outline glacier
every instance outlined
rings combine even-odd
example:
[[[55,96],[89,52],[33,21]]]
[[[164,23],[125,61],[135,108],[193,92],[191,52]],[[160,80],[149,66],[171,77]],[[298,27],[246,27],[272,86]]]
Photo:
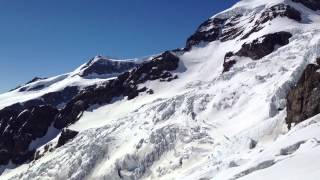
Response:
[[[2,167],[1,179],[75,179],[98,179],[115,180],[126,179],[130,180],[143,179],[148,180],[155,179],[244,180],[269,179],[298,180],[302,179],[317,180],[320,174],[320,163],[316,160],[320,155],[320,116],[317,115],[295,126],[289,130],[285,121],[286,115],[286,97],[288,92],[297,82],[306,66],[320,57],[320,13],[290,0],[243,0],[230,8],[210,18],[229,18],[241,15],[233,27],[241,29],[241,33],[226,41],[215,40],[194,45],[187,51],[172,52],[180,59],[178,69],[171,72],[179,78],[172,81],[149,81],[139,84],[139,88],[153,89],[153,93],[143,92],[133,99],[118,97],[108,104],[94,106],[84,111],[78,121],[67,127],[80,133],[72,140],[59,148],[48,149],[57,143],[60,132],[51,127],[51,130],[38,146],[37,150],[41,154],[41,158],[16,166],[11,163]],[[54,92],[73,85],[81,88],[101,83],[115,78],[121,73],[133,68],[132,63],[139,64],[151,60],[155,55],[141,59],[126,60],[129,64],[115,73],[91,74],[88,78],[79,76],[86,67],[86,63],[71,73],[37,81],[25,86],[45,85],[39,90],[22,92],[17,89],[0,95],[0,107],[3,108],[18,102],[22,102],[39,97],[49,92]],[[257,60],[246,57],[236,57],[237,61],[228,71],[222,72],[226,53],[239,51],[244,43],[249,43],[263,36],[281,31],[293,34],[287,45],[276,47],[274,51]],[[291,6],[300,12],[302,18],[300,22],[286,17],[279,16],[263,24],[260,30],[243,39],[242,35],[247,34],[255,25],[264,10],[281,3]],[[92,62],[106,60],[97,56]],[[112,60],[116,67],[119,60]],[[210,25],[205,31],[211,29]]]

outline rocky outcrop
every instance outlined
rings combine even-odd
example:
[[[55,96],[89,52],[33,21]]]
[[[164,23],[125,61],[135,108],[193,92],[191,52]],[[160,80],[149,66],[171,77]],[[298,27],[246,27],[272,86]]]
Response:
[[[9,92],[12,91],[19,89],[20,92],[22,92],[26,90],[28,88],[20,88],[23,86],[28,85],[34,82],[38,82],[37,81],[46,79],[47,78],[34,77],[34,78],[23,85],[21,85],[15,88],[10,90]]]
[[[16,110],[13,106],[4,109],[0,111],[0,148],[0,164],[7,164],[10,160],[16,164],[20,164],[28,160],[33,156],[34,150],[29,148],[30,143],[34,140],[38,138],[43,137],[54,120],[55,116],[58,112],[57,108],[47,105],[42,105],[40,106],[36,106],[26,109],[21,112],[18,107],[18,105]]]
[[[45,84],[41,84],[35,85],[33,86],[29,84],[36,82],[37,82],[41,80],[45,80],[47,78],[42,78],[37,77],[33,78],[33,79],[29,81],[25,84],[14,89],[15,91],[15,89],[19,89],[19,92],[31,91],[35,91],[40,90],[46,87]]]
[[[10,106],[9,107],[9,108],[14,109],[18,111],[22,111],[33,106],[46,105],[51,105],[56,107],[60,109],[61,108],[63,108],[65,103],[69,102],[72,98],[78,94],[80,90],[79,89],[77,86],[68,86],[60,91],[52,92],[45,94],[42,96],[36,99],[32,99],[21,103],[17,103]]]
[[[309,8],[315,11],[320,10],[320,1],[318,0],[292,0],[293,2],[300,3]]]
[[[223,66],[223,72],[226,72],[230,70],[232,66],[236,63],[236,60],[234,58],[234,53],[232,52],[228,52],[225,56]]]
[[[101,105],[112,102],[115,98],[122,97],[126,97],[130,100],[138,96],[140,92],[147,91],[152,95],[153,90],[148,90],[146,87],[139,89],[138,85],[150,80],[171,81],[177,78],[171,71],[178,69],[179,59],[174,53],[168,51],[150,60],[140,64],[130,71],[121,74],[116,79],[108,80],[104,84],[91,86],[86,88],[80,92],[78,87],[67,87],[61,91],[48,93],[37,99],[30,100],[22,103],[17,103],[0,110],[0,165],[7,164],[10,160],[16,164],[20,164],[32,159],[36,150],[30,148],[31,142],[36,139],[45,136],[49,127],[53,124],[57,129],[62,129],[75,122],[79,119],[84,111],[93,105]],[[61,146],[74,137],[78,133],[67,129],[62,131],[57,147]],[[62,102],[67,104],[61,107]]]
[[[245,39],[255,32],[257,32],[263,29],[265,23],[269,22],[278,17],[286,17],[288,18],[296,21],[299,22],[302,20],[301,15],[301,14],[299,11],[288,5],[282,4],[277,4],[267,9],[263,12],[262,12],[260,16],[255,22],[253,27],[250,31],[243,35],[244,36],[240,39]]]
[[[200,25],[197,30],[192,36],[188,38],[186,45],[185,50],[190,50],[193,46],[198,45],[204,42],[206,43],[218,40],[222,41],[222,42],[234,39],[241,36],[241,39],[245,39],[250,36],[250,35],[263,29],[265,24],[269,22],[278,17],[285,17],[299,22],[302,20],[300,12],[292,7],[288,5],[284,4],[277,4],[265,10],[260,14],[253,16],[248,19],[243,19],[241,14],[237,14],[232,16],[228,18],[211,18]],[[239,23],[243,21],[248,21],[248,23],[253,23],[253,27],[249,31],[245,29],[245,27]]]
[[[192,46],[200,44],[202,42],[211,42],[217,40],[218,40],[219,36],[220,36],[222,27],[224,24],[226,20],[227,19],[215,18],[211,18],[213,19],[209,19],[200,25],[195,33],[187,39],[186,48],[186,50],[190,50]]]
[[[63,129],[65,130],[62,130],[61,134],[58,140],[58,142],[56,146],[57,148],[62,146],[74,138],[79,132],[68,129]]]
[[[35,150],[29,147],[32,141],[45,136],[47,132],[49,127],[53,124],[55,120],[55,116],[58,114],[59,110],[57,109],[60,104],[70,101],[78,92],[78,87],[68,87],[60,91],[48,93],[37,99],[33,99],[22,103],[17,103],[0,110],[0,165],[7,164],[10,160],[16,164],[20,164],[25,162],[29,160],[33,157]]]
[[[229,18],[225,19],[221,18],[211,18],[200,25],[197,30],[193,35],[188,38],[186,45],[185,50],[189,50],[193,47],[191,46],[199,45],[204,42],[210,42],[218,40],[222,41],[222,42],[236,38],[239,35],[243,32],[243,28],[238,27],[236,26],[240,21],[240,17],[241,19],[242,15],[234,15]]]
[[[282,4],[277,4],[265,10],[261,15],[258,21],[255,22],[258,23],[263,24],[274,19],[278,17],[286,17],[293,20],[298,21],[298,22],[302,20],[300,12],[294,8],[288,5]]]
[[[100,56],[98,56],[88,62],[83,68],[82,66],[81,72],[79,75],[82,77],[86,77],[90,78],[90,76],[109,75],[117,74],[125,72],[131,69],[132,69],[138,65],[137,63],[133,61],[117,60],[113,60],[104,58]]]
[[[279,47],[289,44],[289,39],[293,36],[288,32],[276,32],[278,33],[268,34],[263,36],[257,39],[256,39],[249,43],[244,43],[239,51],[235,53],[231,52],[228,52],[225,57],[223,67],[224,65],[224,69],[223,72],[229,71],[229,70],[236,62],[235,58],[232,56],[248,57],[254,60],[258,60],[271,53],[277,48],[275,47]]]
[[[59,113],[58,107],[61,103],[65,103],[71,100],[78,92],[78,87],[68,87],[60,91],[48,93],[37,99],[33,99],[22,103],[17,103],[0,110],[0,165],[7,164],[10,160],[16,164],[20,164],[32,159],[34,153],[34,149],[28,149],[32,141],[42,137],[46,134],[48,129],[55,120],[55,116]]]
[[[77,121],[81,117],[83,112],[91,106],[94,105],[101,105],[109,103],[115,98],[120,97],[127,97],[129,101],[139,95],[140,92],[148,90],[145,88],[139,89],[137,85],[150,80],[170,81],[178,77],[172,75],[171,71],[176,70],[178,66],[179,58],[171,52],[168,51],[153,59],[142,64],[130,71],[124,73],[120,75],[115,79],[108,81],[101,85],[97,86],[93,86],[86,89],[73,98],[59,114],[54,125],[56,128],[61,129]]]
[[[319,68],[320,70],[320,65],[316,64],[309,64],[304,71],[295,88],[289,91],[287,98],[287,116],[286,121],[290,130],[292,124],[296,124],[301,122],[315,115],[320,113],[320,75]],[[317,60],[320,61],[320,59]]]
[[[224,25],[222,29],[221,30],[221,35],[220,40],[223,42],[234,39],[243,33],[244,29],[244,27],[238,26],[236,26],[240,23],[242,15],[238,14],[238,15],[233,16],[226,20]]]
[[[235,55],[240,56],[249,57],[254,60],[257,60],[271,53],[275,50],[276,46],[283,46],[288,44],[289,40],[292,36],[290,33],[286,32],[279,32],[271,34],[265,35],[257,39],[256,39],[250,43],[247,43],[243,44],[241,48]]]
[[[81,91],[79,89],[77,86],[67,86],[67,87],[60,91],[55,92],[51,92],[44,95],[40,98],[44,103],[45,104],[49,104],[53,106],[55,106],[59,108],[63,107],[63,104],[68,102]]]

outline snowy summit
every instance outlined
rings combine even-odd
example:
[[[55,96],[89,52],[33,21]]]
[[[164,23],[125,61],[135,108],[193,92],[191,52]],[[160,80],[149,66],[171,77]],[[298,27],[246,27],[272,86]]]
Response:
[[[320,0],[242,0],[229,9],[211,17],[200,25],[196,32],[188,38],[184,48],[168,51],[145,58],[121,60],[97,56],[72,72],[49,78],[37,78],[9,92],[0,95],[0,179],[15,179],[19,180],[40,179],[62,179],[151,180],[155,179],[172,180],[268,180],[272,179],[291,180],[317,180],[320,176],[320,131],[320,20]]]

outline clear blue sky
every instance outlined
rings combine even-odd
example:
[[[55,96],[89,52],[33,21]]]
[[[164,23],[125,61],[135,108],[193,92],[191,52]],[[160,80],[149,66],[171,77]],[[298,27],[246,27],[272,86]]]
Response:
[[[234,4],[237,0],[0,0],[0,7],[0,92],[6,91],[37,76],[46,77],[71,71],[97,54],[121,58],[139,57],[160,52],[164,50],[173,49],[184,46],[186,38],[193,33],[200,23],[216,13]]]

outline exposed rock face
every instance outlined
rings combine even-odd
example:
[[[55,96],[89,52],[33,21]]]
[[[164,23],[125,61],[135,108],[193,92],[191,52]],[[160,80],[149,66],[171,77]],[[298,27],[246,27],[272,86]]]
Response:
[[[277,17],[286,17],[293,20],[298,21],[302,21],[301,14],[299,11],[288,5],[282,4],[278,4],[276,5],[275,5],[266,10],[262,13],[260,19],[255,23],[265,23],[274,19]]]
[[[232,52],[228,52],[225,56],[223,66],[223,72],[225,72],[229,71],[232,66],[236,63],[236,60],[234,58],[234,53]]]
[[[30,91],[35,91],[40,90],[46,87],[44,86],[46,85],[41,84],[40,85],[32,87],[28,87],[28,86],[20,88],[19,91],[19,92]],[[47,78],[42,78],[36,77],[34,78],[30,81],[25,84],[26,85],[28,85],[34,82],[38,82],[37,81],[46,79]]]
[[[19,164],[23,163],[32,158],[35,150],[29,149],[30,143],[35,139],[43,137],[46,133],[50,125],[55,122],[55,117],[59,111],[56,107],[61,103],[70,101],[78,92],[78,87],[68,87],[61,91],[49,93],[37,99],[30,100],[22,103],[17,103],[0,110],[0,164],[7,164],[11,159],[13,163]]]
[[[58,106],[71,100],[72,98],[78,94],[80,90],[79,90],[77,86],[69,86],[60,91],[48,93],[44,95],[40,98],[45,104],[49,104],[54,106]]]
[[[75,137],[78,133],[79,132],[68,129],[64,129],[61,133],[60,138],[59,136],[58,142],[56,146],[56,147],[60,147],[68,142]]]
[[[68,102],[69,101],[76,95],[79,93],[79,90],[77,86],[69,86],[60,91],[52,92],[45,94],[37,99],[33,99],[22,103],[17,103],[10,106],[9,107],[18,111],[22,111],[33,106],[46,105],[51,105],[60,108],[59,106],[63,107],[63,104]]]
[[[234,39],[243,33],[244,28],[242,27],[237,27],[241,20],[239,19],[243,16],[241,15],[236,15],[234,16],[233,16],[227,20],[226,20],[224,25],[222,29],[221,30],[221,35],[220,40],[223,42]]]
[[[271,21],[276,18],[279,17],[286,17],[293,20],[300,22],[302,20],[301,15],[301,14],[299,11],[288,5],[282,4],[278,4],[271,7],[263,12],[262,13],[259,19],[255,21],[254,27],[247,33],[244,35],[243,36],[241,39],[245,39],[251,35],[252,33],[257,32],[262,29],[263,29],[263,25],[267,22]]]
[[[199,26],[196,32],[192,36],[188,38],[186,45],[186,50],[190,50],[193,46],[201,44],[203,42],[210,42],[218,40],[222,41],[222,42],[234,39],[241,36],[241,39],[245,39],[255,32],[257,32],[264,28],[264,24],[273,20],[278,17],[286,17],[293,20],[300,22],[302,20],[300,12],[292,7],[288,5],[284,4],[277,4],[267,9],[259,15],[255,15],[260,17],[253,16],[248,19],[241,19],[242,15],[238,14],[225,19],[221,18],[212,18],[206,21]],[[245,28],[240,22],[242,21],[248,21],[248,23],[254,23],[251,30],[245,32]]]
[[[271,53],[275,50],[276,46],[276,45],[281,46],[287,45],[289,43],[289,39],[293,36],[290,33],[286,32],[277,32],[277,33],[265,35],[257,39],[256,39],[250,43],[246,43],[242,45],[242,48],[235,54],[238,56],[250,57],[251,59],[256,60],[260,59],[265,56]]]
[[[24,84],[25,85],[27,85],[34,82],[38,82],[37,81],[46,79],[47,78],[34,77],[33,79]],[[21,85],[17,87],[10,90],[10,91],[8,92],[13,91],[20,88],[19,92],[20,91],[21,92],[26,90],[28,88],[22,88],[21,87],[24,85]]]
[[[132,61],[122,61],[106,59],[99,56],[89,61],[82,69],[83,70],[80,75],[82,77],[90,77],[90,75],[98,75],[113,74],[122,73],[131,69],[137,66],[137,63],[136,63]]]
[[[61,91],[48,93],[38,99],[31,100],[21,103],[17,103],[0,110],[0,164],[7,164],[10,160],[16,164],[20,164],[25,162],[31,159],[35,150],[29,149],[30,143],[35,139],[43,137],[46,133],[50,125],[54,123],[56,114],[60,111],[55,107],[61,103],[70,101],[78,92],[78,87],[68,87]]]
[[[115,98],[122,97],[126,97],[130,100],[138,96],[140,92],[149,90],[146,88],[138,89],[138,85],[149,80],[172,81],[178,77],[169,72],[178,69],[179,58],[171,52],[167,51],[159,56],[147,62],[140,64],[130,71],[121,74],[115,79],[107,81],[103,84],[98,86],[91,86],[87,88],[79,93],[78,87],[68,87],[58,92],[54,92],[46,94],[38,99],[35,99],[21,103],[17,103],[0,110],[0,165],[7,164],[10,160],[16,164],[20,164],[32,159],[35,151],[29,148],[32,141],[45,135],[50,125],[53,124],[57,129],[62,129],[75,122],[81,117],[82,113],[92,105],[111,103]],[[75,136],[78,133],[70,130],[63,130],[57,146],[59,147]],[[59,111],[57,106],[62,103],[68,103]]]
[[[24,122],[20,130],[21,133],[30,134],[31,134],[32,139],[34,139],[42,137],[46,134],[48,128],[52,123],[58,111],[57,109],[51,106],[47,105],[42,105],[44,106],[37,106],[30,109],[30,113],[29,118],[23,120],[20,122]],[[19,115],[18,118],[19,120]]]
[[[29,150],[29,146],[31,142],[37,138],[43,137],[54,120],[55,116],[58,112],[57,108],[47,105],[41,105],[26,109],[23,112],[19,111],[18,105],[16,110],[13,106],[4,109],[0,111],[0,134],[0,164],[7,164],[10,159],[13,163],[20,164],[31,158],[35,150]]]
[[[222,27],[224,23],[227,20],[218,18],[214,18],[206,21],[199,26],[195,34],[188,38],[186,45],[186,49],[188,50],[191,49],[192,46],[200,44],[203,41],[207,42],[211,42],[217,40],[218,40],[219,36],[220,36]]]
[[[318,10],[320,10],[320,1],[318,0],[292,0],[293,2],[300,3],[309,8],[315,11]]]
[[[91,106],[97,104],[101,105],[109,103],[115,98],[120,97],[127,97],[129,101],[139,95],[140,92],[148,90],[146,88],[138,89],[137,85],[145,82],[150,80],[170,81],[178,77],[172,75],[171,71],[176,70],[178,66],[179,58],[170,52],[166,52],[150,61],[144,63],[133,69],[132,71],[126,72],[120,75],[115,79],[108,81],[102,85],[90,87],[83,91],[72,99],[66,106],[59,114],[54,125],[56,128],[61,129],[77,121],[81,116],[83,112]]]
[[[195,34],[188,38],[186,45],[186,50],[190,50],[192,46],[201,44],[203,42],[210,42],[218,40],[225,41],[230,40],[235,38],[243,32],[243,28],[236,27],[236,26],[240,21],[241,15],[236,15],[227,19],[217,18],[213,18],[206,21],[199,26]]]
[[[320,113],[320,74],[318,71],[320,68],[320,66],[315,64],[309,64],[304,71],[295,88],[294,88],[288,93],[287,100],[287,116],[286,121],[290,129],[291,124],[296,124],[301,122],[315,115]]]
[[[259,38],[252,41],[253,42],[243,44],[240,50],[236,53],[228,52],[225,57],[224,64],[223,63],[224,68],[223,72],[229,71],[229,70],[236,62],[236,60],[231,56],[237,56],[248,57],[254,60],[257,60],[262,58],[267,55],[268,55],[274,51],[277,46],[283,46],[288,44],[289,40],[292,36],[290,33],[286,32],[279,32],[271,34],[265,35]]]

